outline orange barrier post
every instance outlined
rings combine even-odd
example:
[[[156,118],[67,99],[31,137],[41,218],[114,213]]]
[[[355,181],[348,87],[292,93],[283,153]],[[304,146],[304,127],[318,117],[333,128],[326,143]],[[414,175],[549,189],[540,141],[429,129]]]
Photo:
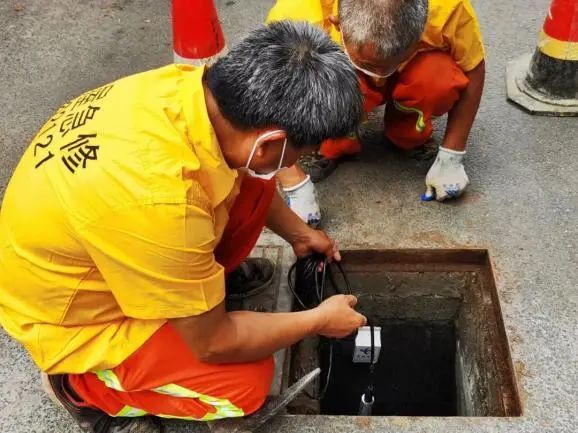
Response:
[[[225,49],[225,41],[213,0],[172,0],[172,18],[174,63],[185,63],[198,65],[211,62],[220,53]]]
[[[508,98],[533,114],[560,116],[578,116],[578,0],[553,0],[549,12],[542,29],[536,49],[533,55],[527,54],[509,63],[507,69],[507,90]]]

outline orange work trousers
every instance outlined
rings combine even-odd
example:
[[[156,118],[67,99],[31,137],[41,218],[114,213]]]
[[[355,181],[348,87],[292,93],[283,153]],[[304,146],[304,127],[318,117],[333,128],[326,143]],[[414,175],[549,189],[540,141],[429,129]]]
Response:
[[[432,119],[448,112],[459,98],[461,91],[467,87],[469,80],[450,55],[441,51],[430,51],[417,54],[402,70],[390,77],[382,87],[376,87],[369,77],[360,74],[359,79],[362,93],[364,97],[364,109],[368,114],[377,106],[387,102],[384,117],[384,134],[395,146],[405,150],[411,150],[423,146],[433,134]],[[361,146],[358,138],[329,139],[322,143],[320,153],[328,158],[333,159],[360,152]]]
[[[254,412],[262,405],[269,391],[273,375],[274,363],[272,357],[250,363],[213,365],[200,362],[169,323],[163,326],[142,346],[114,369],[70,375],[69,380],[73,389],[88,406],[97,408],[113,416],[135,416],[154,415],[162,417],[206,421],[224,418],[243,416]],[[220,243],[215,251],[215,256],[228,272],[236,268],[247,256],[254,246],[265,224],[269,208],[276,189],[275,181],[266,181],[245,177],[240,192],[230,212],[230,219]]]

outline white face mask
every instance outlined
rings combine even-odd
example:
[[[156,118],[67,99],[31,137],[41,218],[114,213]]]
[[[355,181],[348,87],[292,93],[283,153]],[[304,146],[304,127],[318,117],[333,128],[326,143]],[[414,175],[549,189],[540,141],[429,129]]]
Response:
[[[280,170],[287,167],[282,167],[283,162],[287,143],[287,137],[284,141],[280,159],[277,169],[265,174],[256,173],[253,169],[249,168],[251,162],[258,145],[262,140],[274,134],[280,132],[284,132],[281,130],[275,130],[264,134],[258,137],[254,144],[244,169],[251,177],[257,178],[265,180],[271,180],[278,172]]]
[[[367,70],[355,64],[351,58],[345,46],[345,43],[343,42],[343,46],[344,52],[347,56],[354,67],[354,68],[368,76],[377,79],[383,79],[387,78],[391,76],[396,72],[397,68],[397,67],[394,69],[389,73],[385,75],[381,75]],[[343,35],[342,36],[342,42],[343,40],[344,42]]]

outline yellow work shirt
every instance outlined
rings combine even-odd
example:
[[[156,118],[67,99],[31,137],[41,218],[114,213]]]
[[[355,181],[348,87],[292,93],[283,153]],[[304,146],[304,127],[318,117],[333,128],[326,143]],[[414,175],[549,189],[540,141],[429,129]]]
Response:
[[[114,367],[140,347],[167,319],[197,315],[212,309],[224,299],[224,270],[215,260],[213,252],[228,221],[228,212],[239,190],[240,176],[224,161],[206,110],[202,81],[204,69],[173,65],[124,78],[86,93],[61,107],[40,131],[24,154],[7,188],[0,215],[0,323],[9,334],[24,345],[40,368],[50,373],[77,373]]]
[[[474,9],[468,0],[429,0],[428,18],[417,52],[433,50],[441,50],[449,53],[462,70],[469,71],[475,68],[484,58],[484,49],[481,33]],[[329,20],[330,15],[338,16],[338,0],[278,0],[268,14],[267,22],[276,21],[286,19],[307,21],[319,26],[325,30],[335,42],[342,44],[340,32]]]

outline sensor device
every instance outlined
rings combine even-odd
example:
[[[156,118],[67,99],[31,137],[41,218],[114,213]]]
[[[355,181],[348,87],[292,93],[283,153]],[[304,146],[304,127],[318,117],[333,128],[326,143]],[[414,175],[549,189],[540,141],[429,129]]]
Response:
[[[359,329],[355,341],[355,346],[353,356],[353,363],[365,363],[369,364],[371,361],[372,344],[371,337],[371,326],[365,326],[360,328]],[[373,364],[377,363],[380,354],[381,346],[381,327],[373,326],[373,343],[374,347],[373,350],[374,354],[373,359]]]

